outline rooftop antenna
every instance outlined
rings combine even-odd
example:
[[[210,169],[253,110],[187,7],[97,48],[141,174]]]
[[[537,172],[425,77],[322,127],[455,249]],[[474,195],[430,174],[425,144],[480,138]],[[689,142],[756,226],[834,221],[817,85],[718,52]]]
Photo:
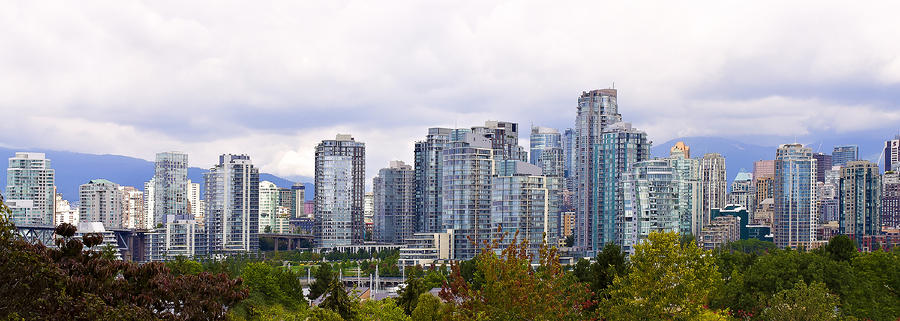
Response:
[[[612,85],[612,89],[615,89],[615,83],[613,80]]]

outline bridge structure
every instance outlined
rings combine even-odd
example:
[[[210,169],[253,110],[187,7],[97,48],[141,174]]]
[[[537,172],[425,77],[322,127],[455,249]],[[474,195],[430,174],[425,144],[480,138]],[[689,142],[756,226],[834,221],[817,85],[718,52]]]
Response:
[[[288,233],[282,234],[266,233],[258,234],[259,239],[269,239],[273,240],[275,253],[279,251],[279,245],[286,244],[287,246],[287,250],[294,250],[307,249],[308,247],[301,246],[303,240],[306,240],[308,244],[312,245],[314,240],[314,236],[310,234],[300,234]]]
[[[111,233],[115,240],[115,245],[119,252],[123,260],[127,260],[141,262],[146,261],[145,244],[148,231],[144,230],[122,229],[111,229],[105,231]],[[24,241],[34,244],[42,244],[48,247],[56,247],[55,241],[57,237],[55,234],[55,227],[47,225],[16,225],[17,233]]]

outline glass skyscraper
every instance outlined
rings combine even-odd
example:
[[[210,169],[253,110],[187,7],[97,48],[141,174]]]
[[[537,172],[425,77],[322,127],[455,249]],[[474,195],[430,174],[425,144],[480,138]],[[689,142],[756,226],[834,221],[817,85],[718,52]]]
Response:
[[[591,251],[599,251],[604,244],[616,241],[616,218],[624,213],[625,207],[624,194],[621,183],[623,175],[632,171],[633,164],[650,159],[650,144],[646,133],[632,127],[630,123],[620,122],[609,126],[602,134],[598,151],[599,168],[597,179],[599,188],[594,191],[598,196],[600,209],[595,222],[599,223],[593,231],[592,237],[596,238],[596,247]]]
[[[866,235],[875,235],[881,233],[882,187],[882,178],[877,164],[866,161],[850,161],[841,169],[839,198],[840,206],[840,216],[839,225],[841,234],[850,235],[858,242]]]
[[[363,243],[365,228],[364,224],[363,201],[365,190],[364,182],[365,176],[365,144],[354,140],[350,135],[337,135],[335,140],[323,140],[315,149],[315,231],[317,247],[330,247]]]
[[[835,146],[833,150],[832,157],[832,166],[843,166],[847,163],[851,161],[855,161],[859,159],[858,149],[858,145],[843,145],[839,146]]]
[[[698,159],[689,158],[689,149],[682,144],[683,148],[678,149],[674,148],[670,151],[670,156],[666,159],[674,170],[677,176],[679,185],[678,192],[678,203],[679,211],[682,216],[679,221],[680,223],[680,233],[684,235],[692,235],[696,236],[700,234],[702,226],[701,203],[700,164]]]
[[[578,99],[573,154],[574,172],[572,176],[574,182],[575,220],[575,246],[588,256],[598,250],[604,245],[599,233],[600,219],[600,184],[599,179],[601,172],[601,155],[600,148],[603,132],[611,124],[620,122],[622,118],[618,112],[617,99],[617,91],[613,89],[602,89],[583,92]]]
[[[258,252],[259,244],[258,238],[260,221],[260,185],[258,169],[253,165],[249,156],[243,155],[224,154],[219,157],[219,162],[204,175],[206,191],[205,196],[207,208],[205,214],[205,226],[207,234],[208,250],[210,254],[221,254],[251,252]],[[278,189],[274,189],[275,195]]]
[[[549,247],[557,244],[559,229],[559,213],[561,184],[562,178],[555,176],[545,176],[541,174],[541,169],[534,165],[514,160],[501,161],[502,165],[497,166],[498,172],[492,179],[491,194],[491,230],[494,234],[494,240],[502,240],[499,247],[495,250],[500,251],[508,246],[514,238],[520,243],[524,241],[528,241],[528,252],[535,261],[539,258],[539,249],[545,241]]]
[[[818,215],[816,179],[817,174],[816,161],[813,157],[812,149],[799,144],[784,144],[779,147],[776,153],[775,166],[775,173],[773,185],[774,206],[773,225],[774,241],[780,248],[806,246],[816,240],[818,221]]]
[[[386,243],[399,244],[409,238],[416,232],[415,209],[415,172],[412,167],[400,161],[391,161],[389,167],[379,170],[379,174],[373,180],[374,216],[374,235],[373,240]]]
[[[188,163],[188,154],[180,152],[163,152],[156,154],[155,169],[155,173],[153,179],[154,186],[153,195],[153,221],[155,225],[163,224],[170,221],[194,219],[188,210],[189,197],[187,173]]]
[[[667,160],[649,160],[634,163],[631,171],[622,174],[623,211],[616,217],[616,243],[621,246],[624,252],[633,254],[634,246],[654,232],[681,232],[681,220],[683,215],[679,206],[679,190],[681,186],[677,172]]]
[[[47,159],[43,153],[16,152],[13,157],[9,158],[7,173],[7,183],[4,203],[12,210],[11,223],[18,225],[35,225],[50,226],[54,225],[55,211],[55,171],[51,167],[50,159]]]
[[[442,151],[442,219],[443,229],[454,229],[454,259],[470,259],[478,254],[478,249],[482,243],[491,241],[491,182],[494,158],[490,138],[472,133],[465,133],[462,140],[455,141]]]
[[[417,232],[434,233],[441,232],[442,228],[442,168],[441,151],[449,145],[451,129],[447,128],[429,128],[426,139],[415,143],[414,155],[416,216]]]
[[[555,129],[543,127],[532,127],[530,139],[530,163],[541,168],[544,176],[550,176],[563,177],[565,173],[565,157],[562,142],[562,137],[559,132]]]

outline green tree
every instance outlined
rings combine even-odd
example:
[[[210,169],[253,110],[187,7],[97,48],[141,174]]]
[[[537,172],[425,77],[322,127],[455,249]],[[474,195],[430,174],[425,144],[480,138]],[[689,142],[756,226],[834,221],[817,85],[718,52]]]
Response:
[[[333,279],[328,288],[325,294],[326,296],[319,305],[319,307],[333,311],[339,314],[344,320],[355,320],[359,306],[359,303],[349,297],[342,284],[337,279]]]
[[[856,256],[851,263],[853,271],[851,286],[841,295],[842,309],[846,314],[862,319],[879,320],[900,320],[900,250],[896,249],[892,252],[877,251]]]
[[[224,274],[201,273],[194,275],[175,275],[162,263],[139,264],[104,258],[102,253],[84,249],[86,244],[73,237],[77,228],[67,223],[57,227],[56,248],[48,248],[41,244],[30,244],[15,236],[15,227],[8,221],[9,210],[0,200],[0,286],[0,319],[53,320],[75,319],[80,320],[144,320],[149,319],[218,320],[224,318],[228,310],[248,296],[240,279],[232,279]],[[93,247],[101,243],[103,237],[86,236],[83,240]]]
[[[838,300],[835,296],[829,293],[824,283],[816,282],[809,285],[800,280],[793,288],[784,290],[777,293],[772,297],[766,301],[766,306],[759,317],[765,320],[794,320],[798,321],[829,320],[836,320],[840,317],[837,312]]]
[[[175,260],[165,262],[166,265],[174,275],[193,275],[201,273],[203,270],[202,265],[198,262],[191,260],[189,260],[182,256],[178,256]]]
[[[442,303],[439,298],[436,297],[429,293],[422,293],[418,299],[418,303],[413,311],[410,318],[415,321],[434,321],[443,320],[442,307]]]
[[[831,238],[825,247],[825,251],[831,259],[838,261],[851,261],[857,254],[857,250],[854,241],[845,235],[838,235]]]
[[[470,282],[463,276],[462,264],[453,264],[447,285],[442,290],[440,295],[451,307],[454,319],[520,320],[524,319],[543,320],[580,320],[584,318],[584,308],[590,300],[590,294],[586,286],[581,284],[570,274],[564,272],[560,266],[556,248],[550,248],[545,244],[541,247],[538,267],[532,267],[532,259],[528,253],[528,242],[517,243],[514,238],[510,245],[501,251],[500,255],[495,254],[494,249],[499,242],[490,243],[484,247],[475,261],[473,277],[476,281]]]
[[[312,283],[309,288],[309,299],[314,300],[323,294],[326,293],[332,282],[335,281],[336,276],[330,264],[322,262],[316,270],[314,274],[315,279]]]
[[[610,288],[610,298],[601,305],[607,319],[688,319],[697,317],[704,313],[704,307],[707,303],[710,293],[719,286],[721,279],[712,254],[699,248],[692,242],[682,243],[677,233],[651,233],[647,241],[635,246],[635,253],[631,257],[631,269],[628,274],[615,278]]]
[[[420,295],[431,289],[427,288],[422,278],[418,276],[415,276],[408,279],[405,286],[399,291],[397,300],[398,305],[404,310],[407,315],[411,315],[413,310],[415,309]]]
[[[607,243],[604,247],[602,251],[598,252],[593,263],[588,263],[587,260],[581,260],[577,263],[574,271],[576,276],[580,281],[588,284],[595,300],[599,301],[613,281],[616,277],[625,274],[627,267],[625,253],[621,251],[621,248],[613,243]]]
[[[408,321],[412,319],[395,303],[393,299],[388,299],[381,300],[367,300],[360,305],[358,316],[365,320],[382,321]]]

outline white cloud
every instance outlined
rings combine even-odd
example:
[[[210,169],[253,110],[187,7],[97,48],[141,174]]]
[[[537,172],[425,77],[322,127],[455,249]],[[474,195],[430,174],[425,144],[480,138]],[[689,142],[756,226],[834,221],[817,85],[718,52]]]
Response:
[[[233,1],[122,1],[57,2],[15,1],[0,9],[0,109],[7,120],[0,132],[0,144],[135,156],[150,159],[156,151],[180,149],[190,152],[193,165],[207,168],[220,152],[248,152],[265,171],[281,175],[312,175],[314,144],[346,131],[367,143],[369,178],[392,158],[412,162],[412,143],[433,126],[473,126],[490,118],[559,127],[572,126],[578,93],[615,84],[620,90],[620,112],[659,142],[680,136],[719,135],[803,135],[814,131],[851,132],[875,126],[891,126],[898,120],[896,87],[900,86],[900,44],[895,39],[897,3],[883,3],[854,6],[829,1],[677,2],[591,1],[587,2],[477,1],[468,2],[272,1],[250,3]],[[848,86],[869,96],[846,97],[837,91]]]

